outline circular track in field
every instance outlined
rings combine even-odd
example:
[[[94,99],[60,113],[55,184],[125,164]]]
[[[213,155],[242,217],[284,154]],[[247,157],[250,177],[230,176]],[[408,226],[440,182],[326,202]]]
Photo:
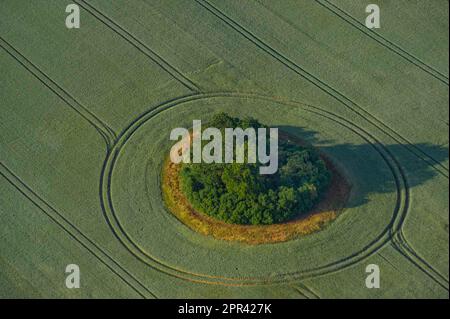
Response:
[[[155,269],[175,277],[197,282],[226,285],[260,285],[296,281],[336,271],[357,263],[374,253],[390,240],[392,233],[399,229],[407,210],[406,184],[400,167],[389,151],[368,132],[347,120],[320,108],[296,102],[281,100],[259,95],[235,93],[212,93],[192,95],[169,101],[143,114],[124,130],[105,160],[101,178],[101,201],[106,219],[116,236],[128,250],[143,262]],[[278,126],[316,145],[343,169],[354,189],[345,212],[333,223],[320,232],[284,243],[250,246],[217,240],[195,233],[166,211],[161,194],[161,167],[173,141],[169,140],[170,131],[176,127],[191,127],[193,119],[208,120],[214,112],[224,111],[233,116],[252,116],[270,126]]]

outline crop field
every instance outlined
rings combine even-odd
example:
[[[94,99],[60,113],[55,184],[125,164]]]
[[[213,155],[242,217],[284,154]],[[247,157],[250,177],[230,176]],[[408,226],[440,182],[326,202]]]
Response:
[[[449,3],[445,0],[243,0],[40,0],[0,0],[0,298],[421,298],[449,298],[449,106]],[[336,218],[319,231],[287,241],[255,245],[218,239],[193,231],[168,211],[162,191],[162,171],[173,142],[168,138],[175,127],[191,128],[194,119],[209,120],[219,111],[238,117],[251,117],[311,144],[334,163],[352,187],[345,206]],[[381,28],[367,29],[365,7],[372,2],[380,5]],[[81,287],[72,290],[66,286],[66,265],[79,265]],[[73,3],[80,7],[80,28],[66,28],[66,6]],[[366,287],[367,265],[379,266],[380,288]]]

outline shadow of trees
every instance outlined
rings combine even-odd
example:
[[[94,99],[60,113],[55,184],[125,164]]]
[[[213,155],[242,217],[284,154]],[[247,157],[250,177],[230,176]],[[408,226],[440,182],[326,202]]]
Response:
[[[350,173],[355,172],[358,176],[359,181],[358,186],[358,196],[354,199],[350,205],[354,207],[362,205],[368,202],[370,194],[375,193],[392,193],[397,191],[397,186],[391,169],[378,150],[381,149],[383,154],[392,154],[403,169],[407,177],[408,186],[412,188],[422,184],[440,174],[431,164],[408,151],[403,144],[377,144],[376,146],[370,143],[358,144],[344,143],[339,145],[332,140],[319,139],[317,132],[294,126],[277,126],[280,130],[311,145],[318,148],[320,151],[329,156],[332,161],[346,172]],[[449,150],[447,146],[435,145],[428,143],[418,143],[413,145],[432,157],[435,161],[442,164],[448,160]]]

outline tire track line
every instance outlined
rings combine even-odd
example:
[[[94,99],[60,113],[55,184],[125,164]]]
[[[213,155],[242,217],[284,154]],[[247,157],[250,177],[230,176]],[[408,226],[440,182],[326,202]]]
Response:
[[[321,299],[319,295],[316,293],[310,288],[306,286],[306,285],[299,282],[294,285],[291,285],[292,288],[300,294],[304,296],[305,298],[310,299]]]
[[[413,264],[417,268],[429,277],[440,286],[447,291],[449,291],[449,280],[424,259],[417,254],[417,253],[407,241],[404,235],[402,229],[393,236],[393,241],[394,247],[399,253]]]
[[[449,84],[449,78],[443,73],[419,59],[419,58],[408,52],[400,46],[389,40],[387,38],[373,30],[369,29],[350,14],[335,4],[327,0],[316,0],[316,2],[333,13],[334,14],[377,42],[389,50],[393,52],[422,70],[448,86]]]
[[[8,182],[37,207],[55,223],[60,227],[71,237],[87,250],[103,264],[108,268],[124,282],[129,287],[143,298],[157,298],[155,294],[152,292],[140,282],[129,272],[111,257],[101,248],[85,235],[71,222],[60,213],[52,206],[40,197],[4,164],[0,161],[0,173]]]
[[[448,291],[448,286],[449,280],[444,276],[429,263],[424,260],[408,242],[403,231],[403,226],[409,212],[410,206],[410,187],[405,173],[401,165],[391,152],[392,158],[398,168],[402,183],[401,188],[404,189],[405,203],[405,212],[398,217],[391,225],[390,233],[390,237],[395,249],[415,266],[423,272],[439,285]]]
[[[389,239],[394,245],[398,252],[410,261],[420,270],[430,277],[433,281],[446,290],[449,291],[448,284],[449,280],[438,271],[430,264],[420,257],[413,247],[409,244],[404,236],[403,229],[404,223],[409,212],[410,206],[410,187],[405,173],[401,165],[397,159],[392,153],[392,152],[380,144],[385,151],[397,167],[398,173],[394,173],[394,168],[389,164],[390,167],[394,175],[394,178],[398,192],[402,193],[404,205],[401,209],[403,211],[395,218],[390,222]],[[385,158],[386,163],[388,163],[387,158]],[[384,155],[379,154],[384,158]],[[400,206],[398,210],[400,212]]]
[[[80,6],[95,18],[117,34],[150,59],[171,76],[191,91],[195,92],[199,92],[200,88],[191,80],[180,71],[171,65],[142,41],[141,41],[123,27],[107,16],[91,4],[83,0],[74,0],[73,2]]]
[[[116,135],[110,127],[86,107],[80,103],[69,93],[46,74],[16,49],[2,37],[0,35],[0,47],[37,79],[55,94],[70,107],[92,125],[105,141],[108,150],[112,147],[116,138]]]
[[[101,176],[100,197],[106,220],[118,240],[122,242],[125,248],[150,267],[177,278],[190,281],[212,284],[240,286],[273,284],[291,282],[312,278],[332,273],[358,263],[373,255],[392,240],[392,229],[400,229],[403,218],[408,211],[409,200],[405,188],[409,186],[406,181],[400,181],[406,178],[398,162],[389,150],[371,134],[340,116],[311,105],[302,104],[304,109],[338,123],[361,137],[370,144],[386,163],[393,175],[397,192],[397,200],[391,220],[381,234],[360,250],[347,257],[323,266],[285,274],[274,275],[269,278],[253,277],[246,277],[242,278],[217,276],[195,273],[174,267],[161,260],[156,259],[141,249],[124,229],[115,213],[110,192],[112,176],[115,162],[122,148],[138,128],[154,116],[168,110],[173,107],[181,104],[197,100],[204,99],[227,97],[234,97],[265,100],[289,105],[300,106],[294,101],[282,100],[260,95],[230,92],[217,92],[213,93],[201,93],[173,99],[154,108],[142,114],[134,120],[120,133],[118,141],[105,160]]]
[[[301,296],[305,298],[306,299],[310,299],[308,295],[298,287],[293,285],[289,285],[293,290]]]
[[[442,275],[430,264],[423,259],[419,257],[417,253],[407,241],[403,234],[403,229],[404,223],[409,212],[410,204],[410,187],[405,173],[402,167],[396,158],[391,153],[391,156],[399,170],[399,173],[401,177],[402,184],[401,186],[405,193],[405,212],[398,217],[391,225],[390,234],[390,239],[394,247],[399,253],[410,261],[413,265],[424,273],[440,286],[448,291],[448,280]]]
[[[231,92],[212,92],[190,95],[173,99],[163,103],[142,114],[134,120],[120,133],[118,142],[105,161],[102,172],[100,196],[104,213],[108,223],[116,237],[126,248],[140,260],[154,269],[180,279],[189,281],[230,286],[268,285],[282,283],[294,283],[301,280],[323,276],[357,264],[375,254],[387,244],[393,242],[393,235],[401,230],[405,219],[409,211],[410,200],[409,185],[403,169],[393,153],[388,149],[371,134],[343,117],[311,105],[303,104],[305,109],[329,120],[338,123],[361,137],[370,144],[386,163],[392,173],[396,187],[397,197],[395,209],[391,220],[383,232],[362,249],[347,257],[326,265],[297,272],[275,275],[270,278],[247,277],[239,278],[215,276],[190,272],[165,264],[163,260],[158,260],[144,252],[139,245],[135,244],[129,235],[123,228],[114,211],[112,200],[110,195],[111,181],[114,163],[121,149],[126,143],[128,138],[142,125],[154,116],[180,104],[202,99],[226,97],[234,97],[272,101],[288,105],[300,105],[296,102],[262,95]],[[446,286],[429,276],[441,286]]]
[[[230,18],[206,0],[194,0],[201,6],[263,51],[281,63],[286,67],[302,77],[318,88],[332,97],[382,132],[404,147],[409,151],[433,167],[435,170],[448,179],[448,168],[430,155],[425,152],[370,113],[362,107],[335,89],[304,69],[282,54],[268,45],[242,26]]]

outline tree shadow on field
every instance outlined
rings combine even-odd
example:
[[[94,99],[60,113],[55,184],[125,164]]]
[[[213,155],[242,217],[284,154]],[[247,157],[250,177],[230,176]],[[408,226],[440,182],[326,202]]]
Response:
[[[307,130],[301,127],[291,126],[278,126],[279,130],[286,133],[290,136],[298,139],[318,148],[328,158],[336,165],[338,170],[345,176],[348,173],[358,180],[357,198],[353,198],[351,204],[346,204],[346,207],[356,207],[367,203],[371,194],[388,193],[393,193],[397,191],[397,185],[392,170],[377,150],[378,147],[384,155],[389,153],[393,155],[407,176],[408,186],[412,188],[423,184],[427,181],[440,174],[431,164],[431,159],[427,162],[407,150],[406,146],[420,149],[423,152],[430,155],[438,163],[443,164],[448,160],[449,154],[449,150],[447,146],[434,145],[429,143],[405,144],[376,144],[377,148],[372,143],[356,144],[347,143],[341,144],[337,144],[332,140],[328,140],[320,139],[318,132]],[[445,169],[437,164],[433,163],[441,172]]]

